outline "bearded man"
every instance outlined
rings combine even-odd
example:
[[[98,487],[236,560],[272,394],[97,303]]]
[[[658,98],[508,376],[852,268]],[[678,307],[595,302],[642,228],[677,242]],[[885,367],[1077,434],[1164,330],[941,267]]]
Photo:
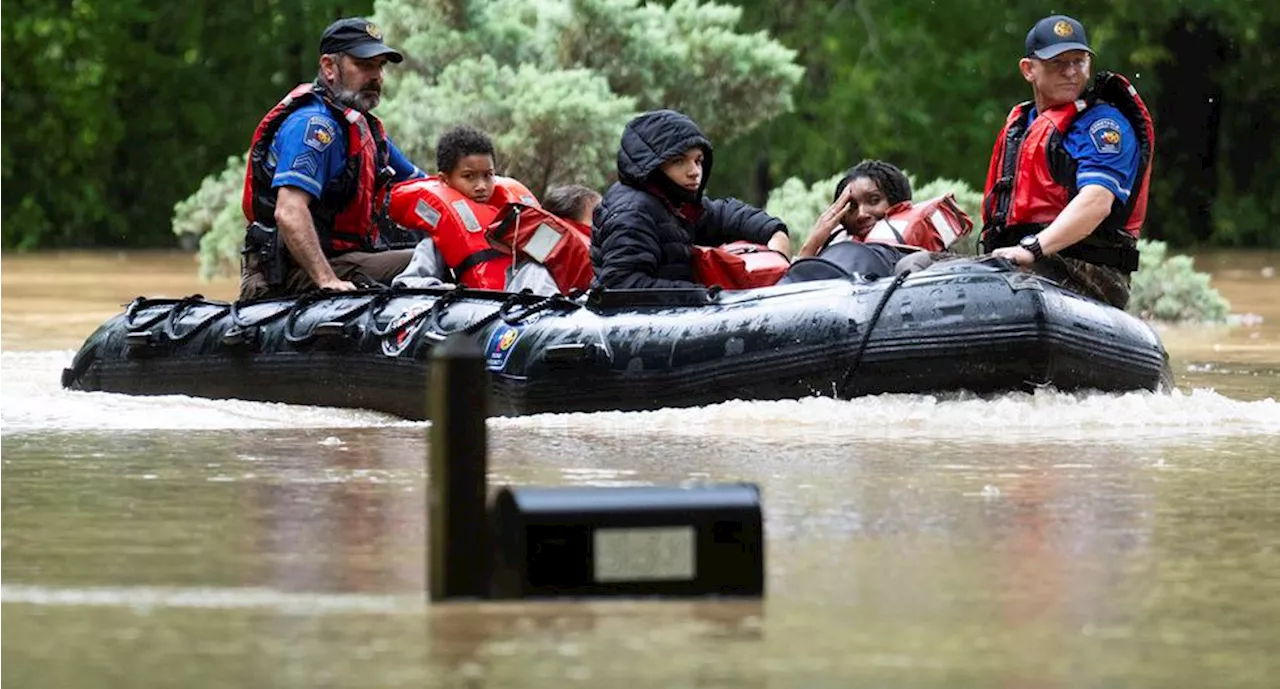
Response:
[[[378,27],[362,18],[345,18],[332,23],[322,34],[319,47],[319,68],[316,80],[296,87],[258,123],[250,149],[242,202],[243,211],[249,223],[246,234],[240,293],[241,300],[288,295],[314,290],[349,291],[376,283],[387,284],[408,265],[413,250],[386,250],[379,236],[379,200],[390,184],[425,175],[404,156],[386,136],[380,121],[369,113],[380,102],[385,64],[402,62],[403,55],[384,43]]]

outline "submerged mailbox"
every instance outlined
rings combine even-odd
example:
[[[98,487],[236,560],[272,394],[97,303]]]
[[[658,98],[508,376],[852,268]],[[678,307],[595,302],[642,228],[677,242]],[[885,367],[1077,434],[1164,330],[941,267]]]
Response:
[[[646,487],[502,488],[489,511],[493,530],[492,596],[502,598],[565,596],[763,596],[764,587],[763,524],[758,487],[746,484],[682,487]]]
[[[685,487],[620,487],[502,488],[487,509],[486,397],[490,383],[480,348],[464,334],[454,334],[433,349],[428,399],[432,424],[427,476],[428,590],[431,600],[568,596],[762,596],[764,591],[763,524],[758,487],[747,484],[708,485]]]

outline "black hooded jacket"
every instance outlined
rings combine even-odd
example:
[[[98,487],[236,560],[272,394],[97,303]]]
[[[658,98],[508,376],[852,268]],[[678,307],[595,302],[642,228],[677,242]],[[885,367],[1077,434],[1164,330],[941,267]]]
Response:
[[[777,231],[787,231],[782,221],[734,198],[709,200],[702,196],[712,169],[712,145],[689,117],[671,110],[657,110],[636,117],[625,127],[617,160],[619,181],[609,188],[594,213],[591,248],[596,285],[620,289],[694,287],[691,259],[693,244],[713,246],[740,239],[765,245]],[[649,191],[651,177],[665,161],[698,146],[704,150],[702,185],[692,203],[701,204],[703,212],[695,223],[676,213],[669,202]]]

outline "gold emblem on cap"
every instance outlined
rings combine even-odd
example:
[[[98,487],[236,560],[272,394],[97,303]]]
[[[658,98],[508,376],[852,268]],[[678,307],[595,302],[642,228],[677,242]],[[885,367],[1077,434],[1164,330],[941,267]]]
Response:
[[[1059,20],[1061,21],[1056,22],[1053,28],[1054,33],[1058,36],[1063,38],[1071,36],[1073,33],[1073,28],[1068,22]]]
[[[372,23],[367,23],[364,30],[375,40],[382,40],[382,34],[378,27]],[[1068,28],[1068,34],[1069,32],[1069,26]]]

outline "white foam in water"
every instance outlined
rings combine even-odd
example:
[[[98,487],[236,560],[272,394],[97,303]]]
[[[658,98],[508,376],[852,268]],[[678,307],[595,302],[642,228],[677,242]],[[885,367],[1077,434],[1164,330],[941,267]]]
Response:
[[[26,585],[5,585],[0,588],[0,601],[33,605],[68,606],[126,607],[141,610],[156,608],[250,609],[268,609],[288,614],[359,613],[402,614],[420,614],[426,609],[423,596],[347,594],[295,593],[262,588],[172,588],[150,587],[59,588]]]
[[[1012,393],[983,399],[968,394],[945,397],[903,394],[868,396],[847,401],[825,398],[767,402],[734,401],[695,409],[665,409],[645,412],[542,415],[493,421],[504,426],[577,429],[598,433],[658,432],[673,436],[725,436],[816,440],[859,438],[980,439],[991,442],[1026,442],[1028,437],[1056,440],[1159,437],[1197,435],[1280,434],[1280,405],[1273,399],[1249,402],[1236,401],[1206,389],[1168,395],[1143,392],[1118,394],[1061,392],[1044,389],[1035,393]]]
[[[857,438],[982,439],[988,441],[1025,442],[1028,437],[1056,440],[1159,437],[1197,435],[1280,434],[1280,406],[1275,399],[1243,402],[1200,388],[1189,393],[1066,393],[1049,390],[981,398],[970,395],[877,395],[846,401],[824,398],[769,402],[734,401],[692,409],[667,409],[645,412],[607,412],[541,415],[490,420],[493,427],[579,430],[592,433],[659,433],[677,436],[726,436],[815,440]],[[80,430],[355,428],[414,424],[377,412],[174,396],[150,397],[64,391],[60,385],[61,369],[70,363],[72,352],[3,352],[3,390],[0,417],[4,432]]]
[[[3,374],[3,389],[0,395],[0,423],[5,434],[30,431],[105,430],[123,430],[319,428],[358,428],[405,424],[401,419],[377,412],[232,400],[213,400],[180,395],[142,396],[64,390],[61,385],[61,370],[70,364],[74,352],[21,352],[0,352],[0,368]]]

